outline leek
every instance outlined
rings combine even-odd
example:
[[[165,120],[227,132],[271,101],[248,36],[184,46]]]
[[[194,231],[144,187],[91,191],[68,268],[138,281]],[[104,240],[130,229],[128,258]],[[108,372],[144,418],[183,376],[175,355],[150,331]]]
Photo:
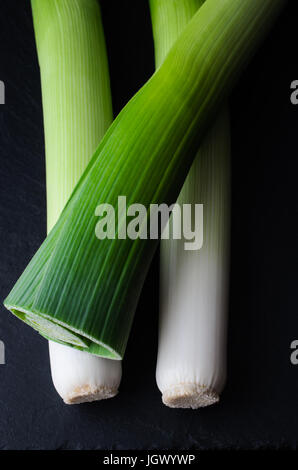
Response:
[[[197,251],[185,251],[184,241],[172,238],[161,241],[161,284],[158,355],[156,373],[157,383],[162,395],[163,403],[171,407],[196,408],[209,405],[218,401],[225,382],[226,372],[226,341],[229,226],[230,144],[228,112],[224,110],[204,141],[192,166],[178,199],[178,204],[204,204],[204,239],[202,248]],[[172,44],[183,30],[195,12],[204,2],[200,0],[182,0],[176,3],[169,0],[150,0],[151,13],[155,47],[156,65],[160,66]]]
[[[46,152],[47,206],[47,220],[48,232],[54,226],[75,185],[79,179],[98,143],[112,120],[112,107],[107,59],[100,10],[96,0],[32,0],[32,9],[41,75]],[[52,378],[56,389],[65,402],[69,404],[112,397],[116,394],[121,378],[121,362],[100,358],[50,341],[49,346]]]
[[[151,203],[165,203],[169,205],[176,201],[199,145],[223,100],[230,91],[238,76],[285,3],[285,0],[207,0],[188,24],[158,70],[125,107],[108,130],[75,188],[56,224],[6,299],[5,306],[17,316],[48,338],[94,354],[119,360],[123,357],[139,295],[153,255],[159,240],[106,238],[100,241],[95,237],[96,209],[100,203],[116,207],[119,195],[126,195],[128,207],[137,202],[148,208]],[[119,221],[119,231],[121,232],[123,214],[117,214]],[[150,214],[146,213],[141,225],[145,225]]]

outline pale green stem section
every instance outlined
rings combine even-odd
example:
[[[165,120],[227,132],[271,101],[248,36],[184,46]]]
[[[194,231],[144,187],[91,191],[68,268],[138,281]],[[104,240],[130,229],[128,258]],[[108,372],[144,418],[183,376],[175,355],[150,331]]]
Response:
[[[94,0],[32,0],[33,19],[41,73],[46,153],[47,202],[48,232],[54,226],[71,193],[86,167],[99,142],[112,121],[112,108],[107,58],[98,2]]]
[[[46,153],[47,210],[48,232],[54,226],[74,187],[82,174],[104,133],[112,120],[112,106],[106,48],[99,6],[97,0],[31,0],[41,77]],[[116,394],[121,378],[121,363],[100,358],[51,341],[49,343],[52,376],[55,387],[66,403],[76,403],[108,398]]]
[[[196,408],[212,404],[218,400],[225,381],[226,371],[226,336],[229,236],[230,136],[228,112],[221,113],[214,126],[203,143],[193,164],[177,201],[181,208],[186,204],[192,204],[192,228],[194,224],[195,204],[203,204],[203,247],[194,251],[185,249],[185,239],[161,240],[161,280],[159,334],[158,354],[156,375],[158,387],[162,393],[163,402],[170,407]],[[185,27],[203,1],[185,0],[176,1],[166,0],[150,0],[153,30],[155,45],[156,67],[160,66],[168,51]]]
[[[155,55],[155,63],[157,68],[163,63],[166,56],[173,45],[187,24],[204,2],[204,0],[149,0],[154,39]]]

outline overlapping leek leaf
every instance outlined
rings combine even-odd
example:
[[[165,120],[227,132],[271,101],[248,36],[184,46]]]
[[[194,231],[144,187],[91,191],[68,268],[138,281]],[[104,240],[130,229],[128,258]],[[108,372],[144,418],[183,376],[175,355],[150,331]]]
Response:
[[[68,343],[98,355],[119,359],[123,357],[138,298],[158,240],[109,239],[98,240],[95,235],[96,218],[95,211],[99,204],[108,203],[117,209],[118,195],[127,196],[127,204],[140,203],[148,207],[150,203],[175,203],[200,143],[218,108],[285,2],[281,0],[207,0],[190,22],[169,53],[163,64],[141,90],[136,94],[119,115],[105,135],[64,209],[58,221],[34,257],[5,301],[5,305],[16,315],[53,340]]]

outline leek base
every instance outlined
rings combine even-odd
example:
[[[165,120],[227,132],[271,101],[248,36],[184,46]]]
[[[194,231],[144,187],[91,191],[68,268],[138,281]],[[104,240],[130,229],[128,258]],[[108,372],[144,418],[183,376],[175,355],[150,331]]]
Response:
[[[116,388],[105,387],[105,386],[93,388],[89,385],[84,385],[86,386],[77,387],[63,399],[64,403],[70,405],[96,401],[106,399],[112,398],[118,394],[118,389]]]
[[[176,385],[167,390],[163,392],[162,399],[163,403],[167,406],[171,408],[188,408],[197,409],[203,407],[209,406],[218,402],[220,397],[215,391],[203,385],[195,384],[188,384],[183,383]]]

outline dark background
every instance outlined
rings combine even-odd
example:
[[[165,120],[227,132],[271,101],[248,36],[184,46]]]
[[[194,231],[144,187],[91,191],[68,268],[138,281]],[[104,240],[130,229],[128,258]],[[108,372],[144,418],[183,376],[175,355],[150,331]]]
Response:
[[[163,406],[155,381],[158,299],[158,259],[154,261],[142,294],[124,363],[124,370],[120,393],[116,398],[102,402],[72,406],[64,405],[52,386],[49,367],[47,343],[31,329],[15,318],[1,306],[0,319],[0,338],[6,345],[6,365],[0,366],[0,449],[128,449],[195,448],[199,449],[246,448],[296,448],[298,441],[298,367],[290,363],[290,344],[298,335],[298,248],[297,244],[298,216],[298,108],[290,103],[290,83],[298,77],[297,44],[298,2],[291,0],[276,26],[242,77],[231,98],[233,179],[232,190],[232,246],[228,380],[220,404],[202,410],[173,410]],[[45,237],[46,223],[44,148],[40,84],[29,0],[2,0],[0,20],[0,78],[6,84],[6,104],[0,107],[0,296],[1,303]],[[115,115],[154,71],[154,58],[149,11],[147,0],[125,1],[105,0],[101,2],[109,56]]]

